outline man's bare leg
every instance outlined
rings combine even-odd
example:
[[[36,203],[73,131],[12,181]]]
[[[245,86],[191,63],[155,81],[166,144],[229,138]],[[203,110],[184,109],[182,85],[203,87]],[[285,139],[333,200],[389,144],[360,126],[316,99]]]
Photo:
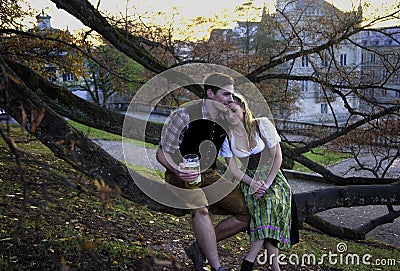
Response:
[[[203,207],[192,211],[193,218],[192,219],[192,223],[194,234],[198,243],[204,254],[208,260],[211,266],[217,269],[221,266],[220,265],[216,241],[216,236],[212,222],[207,208]]]
[[[248,224],[239,220],[238,220],[234,217],[230,217],[222,221],[216,226],[214,230],[215,230],[216,241],[218,242],[225,239],[235,235],[236,234],[244,230],[245,230],[248,225]]]

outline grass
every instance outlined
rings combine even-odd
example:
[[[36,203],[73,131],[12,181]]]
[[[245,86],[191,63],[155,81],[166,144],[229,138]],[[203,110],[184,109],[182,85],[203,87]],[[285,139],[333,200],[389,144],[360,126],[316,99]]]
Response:
[[[122,141],[123,139],[124,138],[120,135],[113,134],[105,131],[87,126],[71,120],[69,120],[70,125],[81,131],[87,136],[93,138],[104,139],[112,141]],[[142,141],[127,138],[126,141],[135,144],[139,145],[143,145]],[[145,142],[144,145],[148,148],[156,148],[157,146],[153,144]]]
[[[68,120],[69,124],[81,131],[87,136],[89,137],[98,138],[116,141],[120,141],[122,140],[122,136],[103,131],[99,129],[93,128],[79,123],[71,120]]]
[[[313,161],[317,163],[326,167],[337,163],[344,160],[345,159],[352,157],[351,155],[352,154],[333,151],[320,148],[316,148],[304,154],[304,156]],[[294,162],[293,170],[310,173],[312,171],[298,162]]]
[[[19,129],[12,129],[16,144],[28,153],[21,158],[28,182],[24,184],[19,177],[18,169],[4,141],[0,140],[0,205],[0,218],[1,222],[0,237],[0,270],[159,270],[153,262],[169,261],[168,251],[160,252],[152,247],[158,246],[165,236],[169,236],[168,230],[174,226],[170,221],[185,221],[185,217],[179,219],[164,213],[152,212],[144,206],[138,205],[123,198],[115,190],[105,197],[95,180],[88,178],[72,169],[63,161],[54,157],[50,151],[36,140],[25,137]],[[51,174],[36,163],[36,159],[50,166],[57,175]],[[155,220],[165,222],[154,225]],[[191,228],[187,227],[188,236]],[[141,170],[146,175],[146,169]],[[166,228],[162,223],[168,223]],[[184,229],[175,225],[175,228]]]
[[[106,198],[98,183],[71,168],[63,161],[54,157],[52,153],[35,139],[28,139],[17,129],[12,129],[12,135],[17,145],[25,150],[43,163],[49,164],[58,175],[51,174],[36,163],[30,155],[22,156],[23,166],[29,182],[24,184],[19,176],[17,167],[4,141],[0,139],[0,219],[0,270],[150,270],[187,270],[191,270],[191,264],[184,254],[183,248],[193,241],[193,237],[188,216],[178,217],[154,211],[123,198],[114,190]],[[300,233],[301,241],[287,252],[282,252],[288,265],[282,266],[282,270],[300,271],[311,270],[325,270],[390,271],[399,270],[400,249],[371,239],[357,241],[343,240],[324,235],[306,224]],[[249,239],[247,233],[241,233],[218,244],[223,263],[230,264],[238,270],[240,262],[248,250]],[[374,263],[378,260],[397,260],[396,265],[384,265],[346,264],[346,256],[356,254],[361,258],[365,255],[371,255],[369,262]],[[135,165],[135,169],[142,174],[158,174]],[[348,247],[344,253],[338,253],[337,248],[342,242]],[[224,216],[213,216],[214,221],[222,220]],[[258,270],[266,270],[263,265],[257,265]],[[316,259],[314,264],[312,254]]]

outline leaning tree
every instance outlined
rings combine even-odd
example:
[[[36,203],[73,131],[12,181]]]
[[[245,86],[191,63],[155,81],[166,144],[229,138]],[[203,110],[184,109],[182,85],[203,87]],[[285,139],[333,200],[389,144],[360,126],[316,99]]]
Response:
[[[372,27],[377,23],[398,17],[398,8],[382,16],[377,16],[367,22],[363,19],[361,7],[351,12],[339,12],[336,8],[321,6],[326,16],[307,16],[317,9],[312,0],[306,5],[293,7],[290,3],[280,1],[275,14],[267,16],[262,29],[274,29],[270,32],[259,33],[254,42],[258,42],[254,50],[239,51],[240,46],[227,45],[220,39],[194,43],[191,58],[227,66],[245,74],[246,78],[258,86],[273,109],[281,103],[293,103],[296,82],[313,82],[321,86],[321,97],[332,110],[335,124],[327,129],[304,129],[298,133],[308,136],[300,142],[290,140],[282,133],[285,142],[283,150],[285,156],[304,165],[317,174],[306,176],[317,181],[336,185],[330,188],[295,194],[300,223],[307,222],[333,235],[351,238],[365,238],[366,234],[378,225],[391,222],[400,216],[400,212],[393,207],[400,204],[400,184],[397,176],[388,178],[387,174],[399,157],[399,103],[378,103],[375,92],[400,91],[387,83],[399,74],[398,51],[383,51],[378,47],[366,47],[358,37],[366,30],[379,32],[394,43],[399,42],[395,33]],[[1,107],[31,134],[43,143],[58,157],[66,161],[74,168],[91,177],[103,180],[111,187],[118,187],[126,198],[155,210],[178,215],[186,214],[187,210],[172,208],[161,204],[143,193],[134,180],[142,180],[149,183],[156,182],[131,170],[122,162],[115,159],[65,120],[67,118],[121,136],[126,119],[136,127],[145,127],[144,136],[141,129],[132,129],[123,136],[158,144],[162,125],[113,112],[71,94],[67,89],[52,82],[37,68],[40,58],[46,59],[50,54],[34,49],[46,43],[51,53],[56,48],[66,46],[78,56],[90,57],[89,53],[61,35],[28,31],[12,20],[3,20],[1,24]],[[118,50],[141,65],[154,75],[183,64],[175,49],[176,42],[168,31],[164,32],[159,28],[149,27],[127,18],[109,18],[86,0],[50,0],[79,20],[90,30],[83,37],[96,33],[100,35]],[[318,213],[333,208],[368,205],[386,205],[389,212],[357,229],[341,228],[322,220]],[[307,158],[304,154],[318,147],[333,147],[350,152],[356,162],[355,169],[371,172],[370,176],[340,176]],[[368,74],[360,77],[361,68],[357,66],[345,67],[336,54],[343,44],[351,45],[357,50],[364,50],[375,55],[386,72],[378,78]],[[341,100],[348,116],[346,123],[339,123],[333,104],[333,98]],[[295,62],[308,60],[310,73],[304,74],[294,73]],[[3,13],[15,18],[22,15],[22,8],[7,8],[2,5]],[[376,163],[372,168],[366,168],[361,158],[367,152],[371,154]],[[203,92],[197,87],[190,87],[190,91],[201,98]],[[355,107],[354,98],[364,104],[368,111]],[[22,44],[30,44],[33,50],[28,50]],[[16,1],[9,1],[9,7],[13,7]],[[1,136],[6,139],[6,135],[2,130]],[[160,33],[168,34],[160,37]],[[213,209],[217,214],[221,211]]]

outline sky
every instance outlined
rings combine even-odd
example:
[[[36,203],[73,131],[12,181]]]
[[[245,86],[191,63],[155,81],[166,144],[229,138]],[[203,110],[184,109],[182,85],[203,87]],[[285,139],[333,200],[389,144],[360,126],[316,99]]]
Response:
[[[194,18],[200,16],[212,18],[216,13],[232,27],[237,20],[240,19],[234,11],[234,8],[247,1],[243,0],[160,0],[147,0],[143,1],[131,0],[101,0],[99,9],[108,11],[114,15],[124,14],[128,6],[128,12],[143,14],[150,11],[151,12],[163,11],[170,14],[173,9],[178,10],[180,15],[186,18]],[[67,28],[72,32],[82,28],[83,26],[78,20],[61,9],[57,9],[54,3],[49,0],[26,0],[31,6],[39,11],[44,10],[44,12],[52,17],[51,22],[54,28],[66,29]],[[352,5],[358,6],[359,1],[363,2],[367,0],[326,0],[343,10],[348,10],[352,8]],[[372,3],[370,8],[371,12],[384,3],[388,6],[398,0],[370,0]],[[255,6],[261,7],[265,6],[273,12],[273,0],[253,0]],[[204,35],[199,32],[207,32],[208,29],[206,25],[205,28],[196,30],[201,35]],[[97,5],[98,0],[89,0],[93,5]],[[158,22],[162,23],[166,20],[160,17]],[[34,17],[31,23],[35,23]]]

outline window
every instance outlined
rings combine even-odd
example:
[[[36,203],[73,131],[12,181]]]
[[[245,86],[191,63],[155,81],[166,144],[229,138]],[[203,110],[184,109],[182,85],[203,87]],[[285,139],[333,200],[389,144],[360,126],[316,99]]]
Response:
[[[302,67],[308,67],[308,56],[302,56]]]
[[[387,70],[386,69],[382,69],[382,80],[385,80],[387,76]]]
[[[67,72],[63,74],[63,80],[66,82],[70,81],[74,81],[74,75],[70,72],[67,71]]]
[[[386,39],[384,43],[386,45],[392,45],[392,39]]]
[[[376,57],[377,56],[373,53],[371,53],[370,56],[370,61],[371,63],[375,63]]]
[[[321,61],[321,67],[327,67],[328,65],[328,55],[327,53],[323,53],[320,55]]]
[[[340,65],[342,66],[346,66],[347,64],[347,54],[344,53],[340,55]]]
[[[56,75],[56,68],[54,67],[46,67],[46,70],[48,74],[48,80],[52,82],[55,82],[57,78]]]
[[[321,106],[321,114],[327,114],[328,112],[328,104],[326,103],[322,103]]]
[[[308,81],[304,80],[302,81],[301,82],[301,91],[304,92],[308,92]]]

